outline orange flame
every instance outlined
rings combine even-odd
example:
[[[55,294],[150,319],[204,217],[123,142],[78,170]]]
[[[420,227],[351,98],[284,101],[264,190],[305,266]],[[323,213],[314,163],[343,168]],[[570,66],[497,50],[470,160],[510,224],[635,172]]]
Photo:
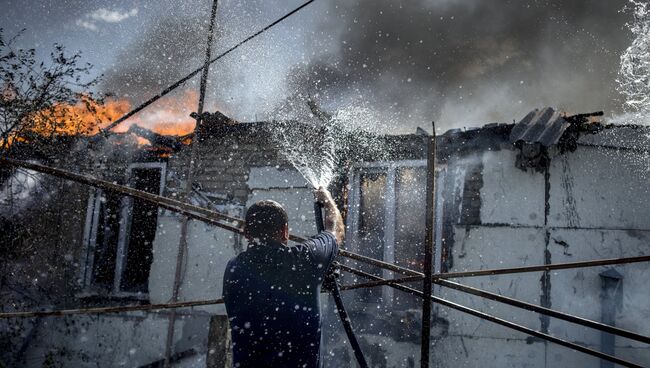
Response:
[[[131,125],[136,124],[162,135],[173,135],[182,136],[194,132],[195,120],[189,116],[190,112],[195,111],[197,107],[198,99],[198,95],[197,91],[185,90],[180,98],[161,100],[116,128],[114,131],[119,132],[125,132]]]
[[[108,124],[104,122],[117,118],[128,111],[130,107],[129,101],[119,100],[112,100],[102,105],[91,99],[86,99],[74,105],[62,104],[55,105],[50,108],[37,112],[26,118],[30,121],[27,124],[30,131],[44,136],[59,135],[74,135],[78,134],[87,135],[92,135],[98,133],[100,128]]]
[[[31,117],[30,130],[43,136],[58,135],[93,135],[131,110],[131,103],[124,99],[107,99],[103,105],[89,99],[84,101],[73,105],[58,104],[49,109],[35,113]],[[130,118],[115,128],[113,132],[126,132],[130,126],[136,124],[162,135],[173,135],[182,136],[193,132],[195,125],[195,120],[189,117],[189,112],[196,110],[197,93],[193,91],[185,91],[181,98],[160,101],[137,115]],[[139,139],[139,143],[143,144],[147,140]]]

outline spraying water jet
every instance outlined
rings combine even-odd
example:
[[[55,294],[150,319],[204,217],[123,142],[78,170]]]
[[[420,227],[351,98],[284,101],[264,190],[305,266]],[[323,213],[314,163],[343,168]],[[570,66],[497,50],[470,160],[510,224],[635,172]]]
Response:
[[[297,170],[314,189],[321,187],[328,187],[345,162],[355,162],[371,156],[376,160],[386,159],[389,148],[387,144],[379,135],[372,133],[372,129],[376,124],[369,110],[358,107],[348,107],[340,109],[333,114],[323,111],[312,98],[308,97],[305,102],[309,108],[311,119],[300,123],[293,120],[274,119],[271,128],[271,137],[280,149],[281,155]],[[290,116],[295,112],[281,110],[278,117]],[[297,105],[291,104],[292,109]]]

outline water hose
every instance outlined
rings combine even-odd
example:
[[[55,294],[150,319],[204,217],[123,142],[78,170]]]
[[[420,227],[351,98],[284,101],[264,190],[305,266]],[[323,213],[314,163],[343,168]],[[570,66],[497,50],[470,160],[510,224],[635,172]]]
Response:
[[[368,368],[368,366],[356,336],[353,331],[351,322],[349,318],[343,302],[337,280],[338,274],[338,269],[335,263],[330,267],[323,283],[323,288],[330,291],[332,295],[340,318],[349,341],[354,352],[355,356],[360,368]],[[317,229],[319,233],[324,231],[324,224],[322,210],[322,204],[318,202],[314,202],[314,210]]]

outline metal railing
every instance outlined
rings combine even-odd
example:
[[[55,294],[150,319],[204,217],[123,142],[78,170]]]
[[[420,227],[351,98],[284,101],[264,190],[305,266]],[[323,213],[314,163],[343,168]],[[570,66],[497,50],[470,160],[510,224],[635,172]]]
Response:
[[[650,256],[631,257],[531,266],[444,273],[431,275],[430,279],[433,284],[492,300],[526,310],[546,315],[573,323],[644,343],[650,344],[650,337],[630,331],[514,299],[446,280],[454,278],[526,273],[632,263],[650,262]],[[20,167],[143,200],[168,210],[183,214],[193,219],[206,222],[232,232],[242,233],[243,220],[208,209],[87,176],[33,163],[10,159],[0,159],[0,164]],[[402,284],[408,282],[416,282],[426,280],[423,273],[342,249],[338,252],[341,257],[371,265],[407,276],[399,279],[385,279],[343,264],[339,265],[341,270],[369,279],[369,282],[343,286],[340,290],[347,290],[383,286],[387,286],[425,299],[425,292]],[[548,341],[627,367],[641,367],[641,365],[559,338],[453,302],[430,294],[427,300],[495,323],[527,334]],[[107,307],[50,311],[36,311],[0,313],[0,319],[57,316],[76,314],[94,314],[181,308],[219,304],[223,303],[222,299],[146,305]],[[301,236],[290,235],[291,241],[300,242],[307,239]]]

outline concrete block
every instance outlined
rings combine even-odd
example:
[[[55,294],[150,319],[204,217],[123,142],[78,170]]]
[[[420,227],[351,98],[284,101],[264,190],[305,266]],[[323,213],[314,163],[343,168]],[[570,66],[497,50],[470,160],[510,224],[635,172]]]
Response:
[[[302,176],[298,171],[291,169],[280,169],[273,166],[264,166],[262,167],[251,167],[248,182],[249,188],[254,189],[287,188],[310,188],[311,186]]]
[[[495,223],[519,225],[542,226],[544,222],[544,175],[539,173],[525,172],[514,166],[516,152],[507,150],[487,151],[483,154],[483,186],[481,190],[481,223]]]
[[[549,225],[564,227],[612,228],[650,230],[650,191],[647,184],[647,176],[641,175],[638,161],[644,159],[631,157],[631,153],[588,147],[579,147],[577,151],[554,158],[551,162],[550,173],[550,208]],[[647,171],[647,157],[645,163]]]
[[[453,259],[453,268],[450,272],[544,264],[544,233],[543,229],[527,228],[498,228],[477,226],[468,230],[463,227],[455,227],[455,244],[451,251]],[[463,284],[534,304],[540,304],[541,288],[540,273],[474,277],[452,280]],[[492,314],[529,327],[538,329],[540,324],[539,315],[482,298],[473,296],[446,288],[441,288],[439,296],[469,307]],[[469,315],[440,306],[439,311],[441,317],[449,320],[449,333],[498,338],[515,338],[519,333]],[[509,257],[503,257],[504,252]]]
[[[650,268],[647,263],[632,264],[603,267],[593,267],[551,272],[551,298],[552,308],[600,322],[602,285],[599,273],[611,268],[615,269],[622,274],[622,301],[616,316],[616,326],[647,335],[650,330],[650,294],[647,282],[650,277]],[[650,253],[650,231],[615,231],[558,229],[551,232],[549,248],[552,263],[557,263],[637,256]],[[596,345],[600,344],[600,332],[592,329],[588,329],[564,322],[551,319],[550,332],[560,337]],[[617,344],[633,347],[648,347],[643,344],[624,339],[617,339]]]

